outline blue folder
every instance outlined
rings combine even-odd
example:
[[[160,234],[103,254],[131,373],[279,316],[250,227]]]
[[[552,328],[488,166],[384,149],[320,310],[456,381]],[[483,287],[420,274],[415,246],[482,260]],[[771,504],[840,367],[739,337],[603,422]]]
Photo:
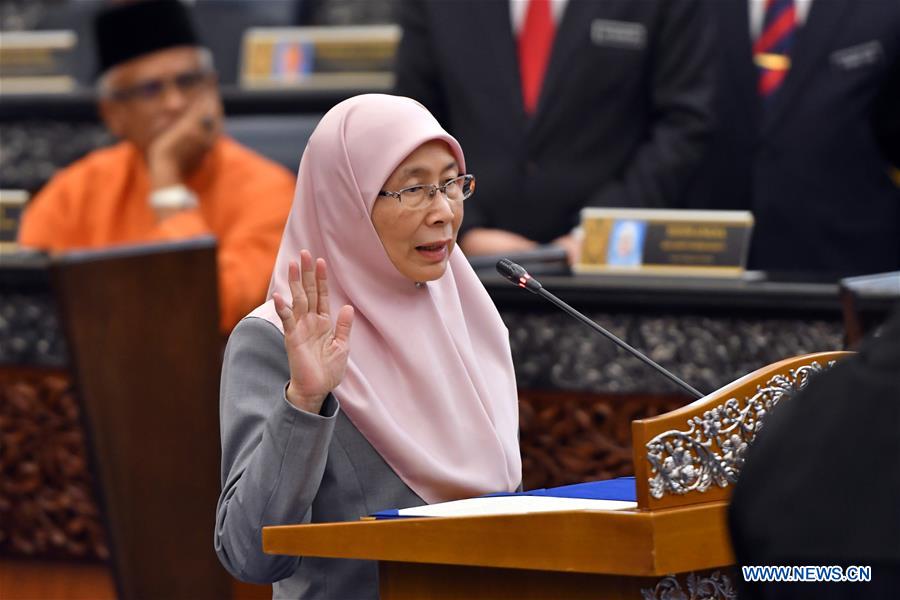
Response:
[[[636,502],[635,477],[623,477],[617,479],[587,482],[559,487],[538,489],[520,492],[489,494],[485,497],[522,495],[529,496],[540,496],[585,499],[610,500],[632,502]],[[377,519],[407,518],[399,513],[397,508],[377,512],[371,515]]]

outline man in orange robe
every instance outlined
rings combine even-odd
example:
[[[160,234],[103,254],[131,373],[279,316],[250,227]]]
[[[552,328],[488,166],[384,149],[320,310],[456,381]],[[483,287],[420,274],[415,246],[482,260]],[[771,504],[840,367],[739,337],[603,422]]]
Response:
[[[293,196],[294,178],[288,170],[252,152],[222,134],[222,108],[210,54],[198,44],[186,9],[176,0],[149,0],[112,6],[98,16],[96,27],[102,72],[99,85],[101,115],[107,127],[123,141],[111,147],[97,150],[58,173],[37,195],[24,213],[18,235],[20,246],[55,251],[104,247],[119,244],[178,240],[200,235],[214,235],[218,241],[219,292],[222,330],[226,332],[263,300]]]

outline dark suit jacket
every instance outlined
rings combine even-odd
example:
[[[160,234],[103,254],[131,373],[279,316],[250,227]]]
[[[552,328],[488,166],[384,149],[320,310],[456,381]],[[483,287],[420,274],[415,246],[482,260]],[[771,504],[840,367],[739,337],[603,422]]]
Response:
[[[688,207],[751,209],[757,221],[750,257],[751,267],[778,270],[817,270],[852,274],[896,270],[900,264],[900,190],[890,181],[884,150],[896,152],[900,101],[900,3],[896,0],[814,0],[804,26],[796,33],[791,69],[770,105],[763,111],[756,92],[757,72],[752,63],[747,0],[723,0],[710,2],[720,39],[716,109],[719,123],[699,180],[689,198]],[[886,147],[880,148],[872,124],[874,120]]]
[[[900,376],[900,304],[891,320],[883,326],[879,337],[868,337],[857,354],[844,359],[826,372],[815,377],[794,397],[782,399],[769,413],[761,431],[749,449],[729,507],[729,521],[732,544],[738,565],[867,565],[872,567],[871,583],[746,583],[739,577],[741,600],[780,600],[895,599],[900,597]]]
[[[678,199],[698,165],[711,124],[712,79],[709,28],[697,1],[570,0],[560,21],[535,116],[528,118],[523,109],[516,44],[511,28],[509,6],[506,0],[410,1],[397,13],[404,29],[397,57],[397,93],[419,99],[460,142],[465,152],[468,170],[477,176],[477,194],[467,202],[463,227],[500,227],[544,243],[572,230],[584,205],[655,207],[670,205]]]

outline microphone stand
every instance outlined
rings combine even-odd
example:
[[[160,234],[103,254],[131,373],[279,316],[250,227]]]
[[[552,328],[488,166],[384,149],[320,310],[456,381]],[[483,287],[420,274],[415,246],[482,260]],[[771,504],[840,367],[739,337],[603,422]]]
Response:
[[[610,332],[596,323],[580,312],[573,308],[553,294],[542,287],[534,293],[546,299],[560,308],[568,314],[591,328],[648,365],[677,385],[696,399],[704,397],[702,393],[674,375],[657,363]]]
[[[704,398],[704,394],[700,392],[648,357],[596,323],[545,289],[542,284],[528,274],[524,268],[508,259],[503,258],[497,264],[497,271],[515,285],[545,298],[568,314],[602,335],[664,376],[696,399]]]

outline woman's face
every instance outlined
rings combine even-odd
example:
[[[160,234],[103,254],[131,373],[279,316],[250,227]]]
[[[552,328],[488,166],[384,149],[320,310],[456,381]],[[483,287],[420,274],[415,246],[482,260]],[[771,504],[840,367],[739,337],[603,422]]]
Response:
[[[392,263],[399,272],[412,281],[421,282],[439,279],[444,273],[451,253],[455,246],[457,233],[463,217],[463,203],[450,200],[437,191],[427,205],[416,209],[405,208],[397,198],[389,196],[379,196],[374,204],[371,216],[372,222]],[[382,190],[394,192],[415,185],[440,185],[459,175],[459,167],[447,144],[439,139],[423,143],[402,162],[383,185]]]

